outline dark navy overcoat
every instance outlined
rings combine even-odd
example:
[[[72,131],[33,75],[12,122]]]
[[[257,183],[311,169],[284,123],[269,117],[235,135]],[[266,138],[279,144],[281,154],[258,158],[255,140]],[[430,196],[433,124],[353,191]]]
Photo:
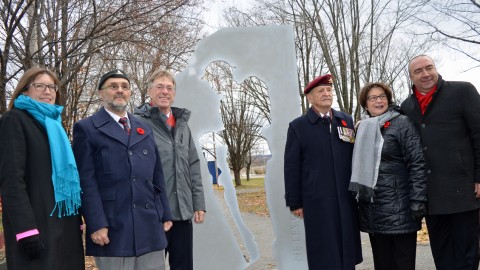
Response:
[[[128,113],[132,132],[128,135],[116,121],[102,108],[99,112],[76,123],[73,130],[73,148],[81,180],[82,192],[82,206],[81,211],[85,218],[87,230],[86,239],[86,255],[93,256],[122,257],[139,256],[150,252],[164,249],[167,243],[162,223],[172,219],[166,195],[161,161],[157,150],[152,131],[147,124]],[[103,227],[108,227],[109,244],[102,247],[93,243],[89,235]]]
[[[285,197],[287,206],[296,208],[303,207],[306,238],[307,254],[309,269],[354,269],[355,265],[362,261],[360,238],[360,233],[358,229],[358,218],[354,199],[348,189],[351,173],[351,161],[353,149],[353,142],[347,142],[340,139],[338,128],[354,130],[353,121],[350,116],[342,112],[332,110],[331,127],[329,121],[322,119],[311,107],[305,115],[300,117],[291,122],[289,126],[285,151],[284,168],[285,187],[286,193]]]

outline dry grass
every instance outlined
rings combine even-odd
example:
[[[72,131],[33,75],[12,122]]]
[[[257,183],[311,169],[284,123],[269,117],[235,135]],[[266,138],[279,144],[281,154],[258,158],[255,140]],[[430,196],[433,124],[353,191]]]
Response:
[[[252,213],[261,216],[265,217],[269,216],[268,209],[266,203],[266,195],[264,190],[259,191],[240,193],[237,194],[238,204],[241,212]]]
[[[96,268],[94,258],[90,256],[86,256],[85,259],[85,270],[98,270],[100,269]]]
[[[427,230],[425,222],[425,220],[424,218],[422,224],[422,228],[421,230],[417,232],[417,244],[429,244],[428,230]]]

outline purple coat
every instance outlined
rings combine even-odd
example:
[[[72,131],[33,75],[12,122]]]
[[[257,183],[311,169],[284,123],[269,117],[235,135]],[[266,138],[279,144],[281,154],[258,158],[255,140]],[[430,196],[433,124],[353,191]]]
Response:
[[[130,137],[125,133],[120,125],[102,108],[99,112],[76,123],[73,132],[73,148],[80,175],[83,194],[81,211],[85,219],[87,228],[86,243],[86,255],[92,256],[123,257],[138,256],[155,251],[162,250],[168,245],[163,227],[163,222],[171,220],[171,213],[165,191],[165,186],[160,157],[157,150],[152,131],[148,125],[129,114],[131,129]],[[108,226],[109,244],[102,247],[93,243],[90,236],[93,232]]]

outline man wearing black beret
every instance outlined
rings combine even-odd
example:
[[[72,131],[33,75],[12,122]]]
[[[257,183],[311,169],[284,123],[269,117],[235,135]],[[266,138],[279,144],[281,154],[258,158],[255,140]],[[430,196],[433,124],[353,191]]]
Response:
[[[362,261],[360,237],[354,199],[348,189],[351,173],[351,162],[354,139],[354,124],[351,116],[331,108],[333,101],[332,75],[327,74],[318,77],[308,84],[304,91],[311,106],[305,115],[299,117],[291,122],[289,126],[285,151],[284,165],[285,197],[287,206],[295,216],[304,219],[307,255],[309,269],[355,269],[355,265]]]
[[[172,225],[170,209],[166,192],[162,166],[151,128],[126,111],[131,95],[130,79],[123,71],[116,69],[103,75],[99,80],[98,89],[104,106],[96,113],[76,123],[73,130],[73,149],[80,176],[82,203],[81,211],[86,223],[86,255],[95,256],[96,266],[101,270],[163,270],[165,266],[164,259],[164,250],[167,245],[166,233]]]

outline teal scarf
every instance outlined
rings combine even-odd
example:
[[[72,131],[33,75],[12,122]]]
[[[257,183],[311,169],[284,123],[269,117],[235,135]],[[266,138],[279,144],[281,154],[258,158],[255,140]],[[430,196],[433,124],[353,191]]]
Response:
[[[61,114],[63,106],[49,104],[34,100],[25,95],[20,95],[14,102],[15,107],[26,111],[30,114],[45,127],[49,142],[52,166],[52,179],[55,197],[55,206],[50,215],[51,217],[57,208],[58,210],[58,217],[74,215],[78,214],[78,209],[81,205],[80,195],[81,191],[78,171],[70,143],[61,124]]]

